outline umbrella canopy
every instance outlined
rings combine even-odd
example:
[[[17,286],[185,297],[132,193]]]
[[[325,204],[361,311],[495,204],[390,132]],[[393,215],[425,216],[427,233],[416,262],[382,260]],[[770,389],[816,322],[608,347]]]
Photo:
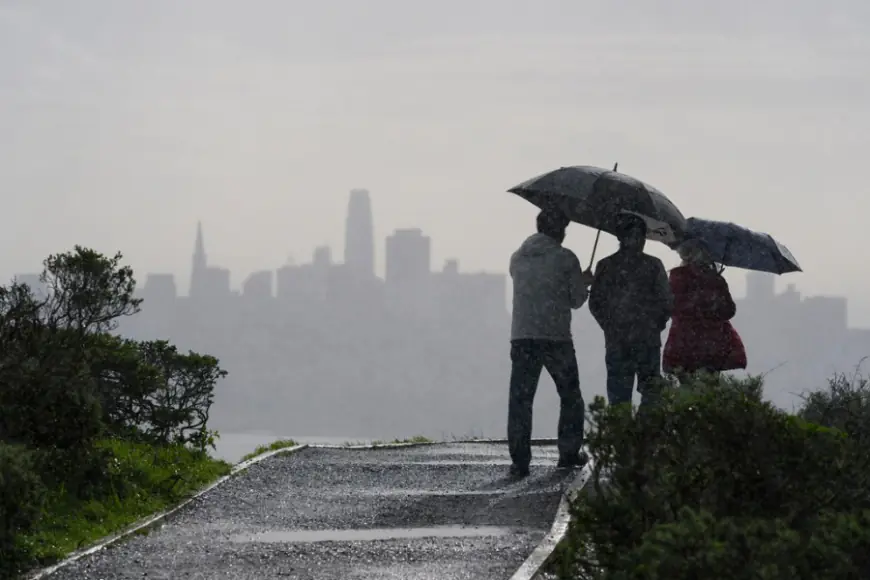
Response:
[[[779,274],[802,271],[796,259],[786,247],[768,234],[754,231],[734,223],[694,218],[687,219],[686,238],[700,240],[706,247],[714,261],[725,266],[757,271]]]
[[[627,175],[592,166],[571,166],[558,169],[541,175],[524,182],[508,190],[540,208],[555,207],[565,212],[572,221],[614,234],[619,214],[633,214],[643,218],[647,225],[649,239],[662,242],[670,245],[681,239],[685,231],[686,219],[673,203],[659,190]]]

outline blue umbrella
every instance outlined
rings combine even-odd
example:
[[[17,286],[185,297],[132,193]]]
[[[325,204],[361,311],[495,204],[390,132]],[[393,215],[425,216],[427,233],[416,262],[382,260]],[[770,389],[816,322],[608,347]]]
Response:
[[[779,274],[802,271],[796,259],[786,247],[768,234],[754,231],[733,223],[709,220],[691,217],[686,222],[686,239],[697,239],[704,243],[714,261],[725,266],[757,271]]]

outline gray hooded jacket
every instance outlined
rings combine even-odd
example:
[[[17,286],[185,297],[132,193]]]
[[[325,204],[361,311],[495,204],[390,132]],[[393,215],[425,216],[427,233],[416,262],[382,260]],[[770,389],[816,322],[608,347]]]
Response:
[[[576,255],[554,239],[537,232],[525,240],[521,246],[511,257],[510,272],[513,282],[512,340],[529,339],[571,340],[571,310],[581,308],[588,296],[588,291],[582,280],[582,268]]]

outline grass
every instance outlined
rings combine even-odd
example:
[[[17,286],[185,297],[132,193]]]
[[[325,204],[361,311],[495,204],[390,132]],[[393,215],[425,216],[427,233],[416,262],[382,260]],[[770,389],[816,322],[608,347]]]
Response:
[[[293,447],[297,445],[295,441],[287,439],[280,439],[282,440],[277,440],[269,444],[259,446],[252,452],[244,456],[240,462],[243,462],[268,452]]]
[[[110,457],[105,483],[91,499],[80,499],[62,487],[50,489],[43,514],[33,530],[17,539],[37,565],[49,564],[108,535],[117,532],[146,517],[170,508],[193,495],[205,486],[230,472],[231,466],[204,453],[179,446],[155,447],[151,445],[117,440],[103,440],[96,445]]]
[[[368,442],[359,442],[349,441],[344,443],[345,446],[352,446],[369,445],[373,447],[381,447],[389,445],[408,444],[419,444],[434,443],[433,439],[420,435],[416,435],[411,437],[403,439],[395,439],[391,441],[381,440],[376,440]]]

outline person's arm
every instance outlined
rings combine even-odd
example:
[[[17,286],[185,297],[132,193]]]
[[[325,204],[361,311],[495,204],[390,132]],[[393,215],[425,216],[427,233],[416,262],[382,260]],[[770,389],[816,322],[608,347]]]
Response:
[[[717,318],[722,321],[727,321],[732,319],[736,314],[736,304],[731,294],[726,280],[719,275],[716,280],[716,297],[714,313]]]
[[[606,265],[603,261],[599,261],[595,268],[594,279],[589,292],[589,310],[601,328],[604,328],[607,318],[607,301],[608,297]]]
[[[583,306],[589,295],[589,290],[584,278],[582,267],[577,257],[572,251],[567,254],[568,281],[571,309],[578,309]]]

